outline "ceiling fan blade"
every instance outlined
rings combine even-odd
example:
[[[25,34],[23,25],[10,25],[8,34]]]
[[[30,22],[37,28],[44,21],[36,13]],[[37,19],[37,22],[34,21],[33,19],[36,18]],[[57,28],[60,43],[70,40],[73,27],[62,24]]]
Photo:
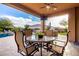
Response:
[[[42,8],[46,8],[51,9],[52,8],[56,9],[57,7],[53,4],[55,3],[44,3],[44,6],[40,7],[42,10]]]
[[[51,6],[52,9],[55,10],[58,8],[55,6]]]

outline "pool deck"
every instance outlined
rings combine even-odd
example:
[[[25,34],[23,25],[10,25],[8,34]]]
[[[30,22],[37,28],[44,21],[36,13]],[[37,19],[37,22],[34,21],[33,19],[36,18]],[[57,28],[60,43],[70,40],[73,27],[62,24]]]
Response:
[[[21,54],[17,53],[17,48],[14,38],[14,36],[7,36],[9,37],[0,38],[0,56],[21,56]]]
[[[0,38],[0,56],[23,56],[17,52],[17,47],[15,41],[14,36],[7,36],[9,37]],[[75,45],[75,44],[69,42],[67,46],[66,45],[66,49],[64,55],[65,56],[79,56],[79,45]],[[47,53],[48,56],[50,54],[44,50],[43,49],[43,54],[45,57]],[[33,56],[39,56],[41,54],[38,52]]]

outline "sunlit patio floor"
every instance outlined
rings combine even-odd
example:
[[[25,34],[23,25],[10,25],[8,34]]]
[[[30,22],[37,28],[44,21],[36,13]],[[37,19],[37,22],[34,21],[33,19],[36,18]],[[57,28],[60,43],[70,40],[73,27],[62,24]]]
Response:
[[[10,37],[0,38],[0,56],[23,56],[17,52],[17,47],[14,39],[14,36],[9,36]],[[68,45],[66,46],[65,53],[64,53],[64,56],[79,56],[79,45],[77,45],[70,42],[68,42]],[[43,54],[44,56],[50,56],[52,54],[51,52],[47,52],[47,51],[43,49]],[[35,53],[35,55],[34,56],[40,56],[40,51],[39,52]],[[63,38],[66,38],[66,37],[63,37]],[[62,36],[61,36],[62,37]]]

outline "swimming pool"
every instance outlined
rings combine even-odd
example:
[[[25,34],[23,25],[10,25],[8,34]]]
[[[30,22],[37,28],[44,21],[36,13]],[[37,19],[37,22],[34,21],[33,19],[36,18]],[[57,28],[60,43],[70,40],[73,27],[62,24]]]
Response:
[[[0,34],[0,38],[7,37],[8,36],[12,36],[14,34],[6,33],[2,33],[4,34]]]

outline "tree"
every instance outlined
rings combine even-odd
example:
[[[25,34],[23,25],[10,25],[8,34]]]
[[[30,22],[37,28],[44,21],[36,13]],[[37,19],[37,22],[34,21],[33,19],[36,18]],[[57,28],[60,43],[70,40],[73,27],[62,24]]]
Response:
[[[0,28],[0,32],[4,31],[2,30],[4,29]]]
[[[61,21],[60,24],[60,25],[64,26],[64,31],[67,32],[68,26],[68,21],[66,21],[65,19]]]
[[[22,31],[24,29],[20,27],[15,27],[11,30],[14,31]]]
[[[0,29],[1,27],[4,31],[5,28],[5,30],[9,30],[13,28],[13,23],[7,18],[0,18]]]
[[[25,29],[29,29],[29,25],[25,25]]]
[[[68,25],[68,22],[66,20],[62,20],[60,23],[60,25],[64,26],[65,27],[69,26]]]

